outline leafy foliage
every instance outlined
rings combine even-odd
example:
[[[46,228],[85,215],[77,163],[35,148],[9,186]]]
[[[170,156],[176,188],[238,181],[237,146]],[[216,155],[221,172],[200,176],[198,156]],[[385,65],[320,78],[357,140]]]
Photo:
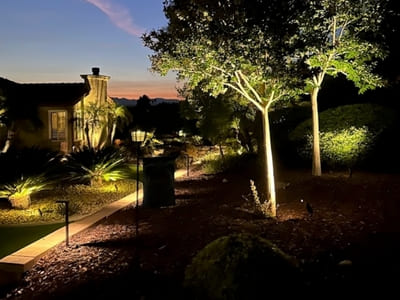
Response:
[[[24,210],[17,210],[4,208],[0,209],[0,224],[11,224],[36,223],[54,221],[64,221],[64,207],[56,203],[57,200],[64,199],[69,201],[70,216],[86,215],[97,211],[105,205],[117,200],[134,192],[136,186],[134,180],[120,180],[115,182],[105,182],[102,187],[94,187],[79,184],[67,186],[54,186],[54,188],[37,192],[31,196],[31,204],[29,208]]]
[[[201,159],[202,163],[202,167],[203,171],[207,174],[215,174],[224,172],[229,171],[239,171],[244,167],[249,165],[249,163],[253,163],[255,159],[254,155],[248,154],[238,154],[234,152],[229,152],[222,157],[217,152],[213,152],[206,155]]]
[[[121,150],[111,147],[102,148],[97,150],[92,148],[85,147],[83,149],[70,153],[66,157],[66,162],[65,162],[68,173],[64,180],[72,182],[89,183],[96,185],[101,185],[103,181],[114,181],[129,177],[130,175],[129,169],[126,163],[126,156]]]
[[[324,0],[320,1],[308,0],[305,9],[296,20],[299,26],[299,39],[304,41],[305,48],[299,49],[299,56],[304,60],[309,69],[306,84],[305,92],[310,94],[312,106],[313,124],[313,140],[312,173],[317,176],[321,175],[320,149],[318,115],[318,93],[327,74],[334,77],[340,74],[351,80],[361,93],[384,85],[382,78],[373,72],[377,62],[385,57],[385,52],[380,44],[372,42],[368,37],[377,33],[384,15],[381,3],[386,1],[368,0],[362,1],[340,0]]]
[[[126,127],[132,119],[132,117],[129,111],[126,107],[119,105],[109,98],[106,102],[99,105],[98,103],[90,102],[85,109],[85,133],[88,147],[97,149],[110,146],[112,143],[117,129],[122,129]]]
[[[50,188],[51,183],[43,176],[36,176],[34,177],[22,178],[16,181],[0,186],[0,198],[7,198],[13,208],[24,209],[30,208],[31,200],[31,194]]]
[[[265,193],[271,198],[273,210],[275,213],[275,191],[273,173],[273,164],[268,114],[271,107],[283,99],[290,99],[299,93],[299,84],[296,61],[291,57],[295,48],[292,37],[296,28],[292,22],[297,13],[299,6],[293,5],[293,1],[247,1],[241,0],[211,1],[198,0],[194,1],[166,1],[164,7],[169,23],[168,27],[143,35],[145,45],[156,52],[151,57],[152,69],[163,75],[175,70],[179,79],[184,79],[187,89],[192,90],[197,87],[215,97],[226,92],[230,88],[261,112],[263,117],[260,122],[265,129],[263,139],[265,147],[261,147],[263,152],[265,173],[268,189]]]
[[[213,97],[197,88],[195,89],[186,96],[186,101],[182,102],[182,110],[187,119],[194,119],[201,135],[215,145],[222,145],[237,149],[239,153],[244,151],[249,152],[253,152],[255,143],[254,138],[254,129],[255,111],[254,107],[247,105],[247,101],[243,99],[237,99],[238,95],[232,91],[225,94]]]
[[[0,187],[0,197],[8,197],[13,195],[16,196],[25,196],[30,195],[33,193],[47,189],[51,186],[49,182],[44,176],[31,176],[33,177],[22,178],[14,182],[8,184],[4,184],[4,185]]]
[[[199,251],[185,270],[184,286],[191,292],[192,299],[255,299],[267,297],[271,292],[269,288],[265,288],[266,283],[274,289],[290,286],[290,289],[296,289],[300,283],[297,277],[299,274],[298,264],[295,259],[287,255],[276,246],[269,241],[258,236],[246,234],[234,234],[218,238]],[[285,294],[285,288],[278,293]]]
[[[6,108],[6,98],[4,96],[0,95],[0,126],[1,126],[5,124],[5,120],[4,120],[7,109]]]
[[[354,104],[326,110],[320,114],[321,122],[321,130],[320,134],[321,148],[321,158],[324,163],[331,167],[351,167],[365,161],[372,152],[381,134],[392,125],[396,117],[395,113],[389,109],[378,105],[370,104]],[[290,139],[298,144],[298,150],[301,157],[310,159],[312,151],[312,136],[311,132],[312,120],[308,119],[297,126],[290,134]]]

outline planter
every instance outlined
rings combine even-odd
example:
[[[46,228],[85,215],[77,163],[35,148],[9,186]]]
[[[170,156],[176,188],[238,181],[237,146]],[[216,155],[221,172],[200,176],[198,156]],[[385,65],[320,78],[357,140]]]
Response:
[[[164,206],[170,206],[175,205],[174,183],[174,179],[175,165],[174,167],[175,157],[151,157],[143,159],[143,189],[144,193],[143,200],[143,207],[158,208]]]
[[[12,208],[21,209],[25,209],[29,208],[31,203],[31,199],[30,195],[22,195],[24,196],[18,195],[10,195],[8,198],[10,203],[11,203]]]

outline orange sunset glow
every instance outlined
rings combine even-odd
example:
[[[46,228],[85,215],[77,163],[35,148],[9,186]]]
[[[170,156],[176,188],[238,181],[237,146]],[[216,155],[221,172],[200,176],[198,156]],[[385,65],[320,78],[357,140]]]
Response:
[[[112,97],[132,99],[137,99],[142,96],[146,95],[151,98],[159,98],[176,99],[180,99],[180,98],[176,89],[177,85],[174,80],[147,81],[116,81],[111,79],[108,86],[108,94]]]

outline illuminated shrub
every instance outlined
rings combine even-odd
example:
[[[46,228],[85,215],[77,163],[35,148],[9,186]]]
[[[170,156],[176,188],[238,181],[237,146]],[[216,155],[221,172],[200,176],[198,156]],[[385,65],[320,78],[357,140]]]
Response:
[[[299,269],[296,260],[284,253],[268,240],[253,235],[243,234],[231,234],[217,239],[209,244],[198,253],[187,267],[185,273],[184,285],[190,295],[191,299],[264,299],[279,287],[286,286],[295,289],[298,282]],[[285,289],[279,291],[280,294],[285,294]]]
[[[362,164],[371,156],[376,149],[374,148],[384,131],[392,125],[396,117],[394,112],[387,108],[378,105],[370,104],[355,104],[342,106],[324,111],[319,115],[320,123],[320,139],[321,161],[331,167],[351,167]],[[312,121],[309,119],[300,124],[290,133],[289,137],[296,145],[299,156],[304,159],[311,159],[312,155],[312,144],[313,140],[312,131]]]
[[[66,157],[66,165],[67,175],[65,175],[63,179],[75,183],[89,183],[93,186],[102,186],[103,182],[114,181],[127,178],[131,175],[127,164],[126,163],[126,154],[119,150],[112,147],[97,149],[84,147],[83,149],[70,153]]]
[[[202,158],[202,163],[203,163],[202,167],[203,171],[207,174],[214,174],[222,172],[231,171],[239,171],[244,168],[248,168],[256,163],[255,159],[256,159],[255,155],[246,153],[242,154],[231,153],[225,154],[223,158],[219,153],[211,153]]]
[[[44,176],[38,175],[19,179],[10,183],[6,184],[0,186],[0,198],[7,197],[10,203],[12,208],[23,209],[27,209],[31,204],[31,194],[51,188],[50,187],[51,183]]]

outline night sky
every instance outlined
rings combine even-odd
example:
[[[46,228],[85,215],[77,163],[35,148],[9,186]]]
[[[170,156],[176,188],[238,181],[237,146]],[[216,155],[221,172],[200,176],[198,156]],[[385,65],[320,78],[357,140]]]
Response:
[[[80,74],[91,74],[91,67],[100,67],[101,74],[111,76],[109,84],[109,95],[116,97],[137,98],[145,94],[151,97],[177,98],[175,75],[170,73],[166,78],[150,72],[149,49],[144,46],[140,37],[144,33],[167,25],[163,12],[162,0],[0,0],[0,76],[17,82],[81,82]]]

